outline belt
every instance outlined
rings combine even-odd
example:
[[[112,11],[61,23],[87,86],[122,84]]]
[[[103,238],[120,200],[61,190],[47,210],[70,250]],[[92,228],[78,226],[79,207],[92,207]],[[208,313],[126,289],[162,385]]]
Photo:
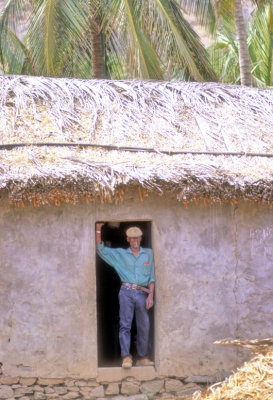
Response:
[[[149,289],[146,287],[141,286],[134,284],[133,284],[126,282],[122,282],[122,285],[129,287],[134,290],[141,290],[149,294],[151,293],[150,289]]]

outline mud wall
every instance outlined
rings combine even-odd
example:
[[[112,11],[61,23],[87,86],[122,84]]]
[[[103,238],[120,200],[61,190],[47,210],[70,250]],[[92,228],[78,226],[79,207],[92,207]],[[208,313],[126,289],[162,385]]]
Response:
[[[156,267],[155,346],[155,369],[153,377],[168,376],[184,377],[225,375],[249,357],[247,353],[236,349],[215,347],[213,341],[227,337],[247,339],[252,338],[262,338],[272,335],[273,321],[268,317],[273,307],[272,293],[273,279],[272,267],[273,251],[272,243],[273,237],[272,210],[266,206],[247,202],[237,204],[209,205],[200,204],[184,205],[166,197],[150,196],[142,201],[132,194],[126,198],[122,204],[84,204],[55,206],[15,208],[3,199],[0,206],[0,358],[3,374],[7,376],[62,378],[73,377],[84,379],[96,378],[100,372],[97,366],[96,282],[95,265],[95,220],[121,221],[148,220],[152,222],[152,238]]]

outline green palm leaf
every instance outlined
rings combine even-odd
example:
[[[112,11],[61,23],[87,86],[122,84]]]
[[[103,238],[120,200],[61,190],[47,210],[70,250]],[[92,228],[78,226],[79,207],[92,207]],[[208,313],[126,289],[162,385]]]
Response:
[[[162,79],[167,78],[201,80],[215,80],[215,75],[208,61],[207,54],[198,37],[191,27],[183,17],[178,0],[151,0],[147,1],[129,0],[29,0],[31,12],[24,43],[29,52],[32,64],[36,73],[53,76],[77,76],[90,77],[92,60],[92,68],[98,54],[90,44],[91,36],[91,16],[95,17],[101,24],[98,34],[103,41],[104,54],[97,59],[104,62],[107,77],[116,78],[123,78],[134,77],[149,79]],[[24,0],[8,0],[0,19],[0,26],[16,26],[16,21],[24,10]],[[197,8],[201,9],[201,2]]]
[[[177,78],[200,80],[206,79],[211,80],[215,79],[215,75],[208,61],[207,54],[198,37],[186,20],[185,20],[177,3],[175,0],[154,0],[147,2],[138,2],[134,0],[112,0],[107,3],[107,10],[104,10],[103,26],[106,33],[106,39],[110,37],[114,31],[124,50],[123,57],[123,61],[130,51],[130,44],[133,44],[134,55],[134,65],[136,69],[142,64],[142,75],[146,68],[145,76],[158,78],[162,76],[162,67],[166,72],[169,60],[172,60],[172,77]]]
[[[251,71],[253,83],[257,86],[273,86],[273,7],[271,1],[266,4],[263,2],[262,6],[251,15],[248,22],[248,46],[251,63]],[[238,43],[232,26],[226,23],[218,33],[216,42],[208,48],[212,65],[217,73],[221,81],[228,83],[240,83]]]
[[[86,16],[79,4],[81,2],[75,2],[71,0],[39,0],[33,9],[31,20],[32,20],[27,37],[27,40],[34,59],[36,63],[41,66],[41,73],[47,75],[57,75],[60,65],[59,66],[60,53],[64,54],[63,44],[68,45],[69,41],[74,42],[76,37],[79,42],[83,39],[83,32],[86,25]],[[67,47],[65,49],[67,54]]]
[[[210,34],[214,33],[216,25],[216,9],[213,0],[181,0],[181,5],[182,9],[186,14],[195,16],[198,23],[206,28]]]
[[[6,27],[1,33],[0,52],[0,58],[2,66],[3,71],[8,74],[20,74],[26,72],[34,74],[34,71],[32,67],[32,61],[27,48],[11,30]]]
[[[272,2],[270,5],[269,3],[259,11],[257,13],[251,20],[249,36],[249,48],[250,54],[253,64],[253,75],[262,83],[268,86],[273,86],[273,9]]]
[[[139,55],[139,62],[140,76],[145,79],[150,79],[148,78],[157,79],[163,79],[163,74],[160,67],[160,62],[159,58],[157,54],[152,47],[150,43],[148,38],[143,31],[140,31],[138,24],[137,15],[136,0],[124,0],[125,11],[128,19],[128,24],[130,28],[130,32],[135,50]]]

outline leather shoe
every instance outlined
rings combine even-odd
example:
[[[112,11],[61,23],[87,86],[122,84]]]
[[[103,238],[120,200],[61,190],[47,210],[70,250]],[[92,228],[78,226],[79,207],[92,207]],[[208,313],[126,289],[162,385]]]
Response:
[[[136,366],[154,366],[154,362],[150,360],[147,358],[141,358],[136,361]]]
[[[132,367],[132,359],[129,357],[125,357],[124,359],[123,357],[122,364],[122,368],[128,369]]]

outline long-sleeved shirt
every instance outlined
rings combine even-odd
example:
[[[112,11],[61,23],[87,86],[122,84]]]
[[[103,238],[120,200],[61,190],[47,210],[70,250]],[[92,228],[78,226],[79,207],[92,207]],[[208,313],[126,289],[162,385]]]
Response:
[[[154,258],[152,249],[144,248],[140,247],[140,249],[136,257],[130,247],[128,249],[118,248],[112,248],[104,246],[103,242],[97,245],[97,252],[100,257],[116,270],[120,278],[121,282],[127,282],[141,286],[148,287],[151,282],[155,282],[154,263]]]

